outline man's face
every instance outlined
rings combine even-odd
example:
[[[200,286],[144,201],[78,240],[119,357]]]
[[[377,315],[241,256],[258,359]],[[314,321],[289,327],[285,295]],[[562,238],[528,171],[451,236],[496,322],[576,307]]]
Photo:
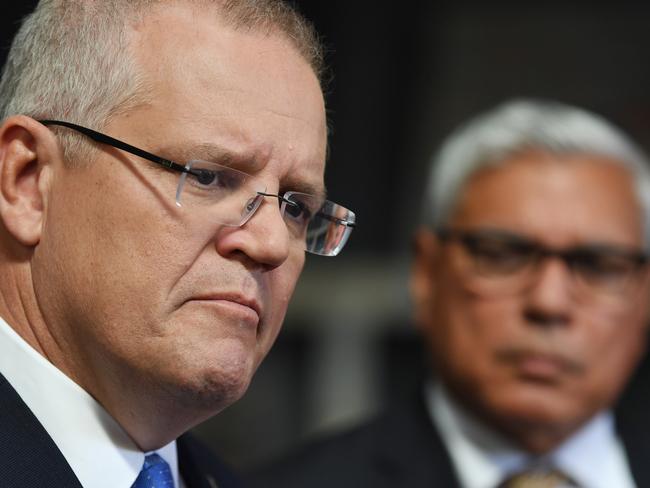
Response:
[[[624,294],[615,292],[599,294],[577,285],[576,278],[564,262],[556,257],[543,258],[530,282],[516,290],[496,287],[492,291],[467,265],[467,250],[455,240],[442,242],[426,230],[418,236],[418,253],[414,266],[413,286],[418,320],[428,338],[439,373],[452,392],[471,409],[506,432],[539,426],[567,434],[599,410],[612,404],[637,363],[645,347],[648,287],[647,272],[643,267],[636,275],[632,291]],[[555,250],[586,246],[620,246],[637,250],[642,248],[641,213],[628,172],[607,159],[582,156],[560,157],[530,152],[474,174],[463,190],[447,227],[469,231],[491,229],[517,235]]]
[[[120,400],[149,394],[154,402],[166,394],[180,405],[198,406],[213,413],[240,397],[277,335],[295,285],[304,264],[304,250],[291,241],[276,198],[266,198],[254,216],[243,227],[227,227],[210,220],[210,211],[200,207],[177,207],[174,202],[179,175],[118,150],[99,145],[97,160],[77,170],[58,166],[53,176],[44,233],[34,259],[35,288],[52,334],[67,353],[60,366],[113,412]],[[151,15],[132,31],[132,52],[142,69],[148,103],[113,118],[103,132],[182,164],[191,159],[211,160],[249,173],[267,193],[290,191],[322,192],[326,141],[324,106],[319,84],[310,67],[283,37],[234,30],[217,22],[214,16],[182,7],[168,7]]]

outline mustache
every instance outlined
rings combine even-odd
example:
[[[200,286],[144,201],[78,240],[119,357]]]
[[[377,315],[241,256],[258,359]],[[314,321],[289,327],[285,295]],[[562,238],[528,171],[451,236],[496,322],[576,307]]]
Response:
[[[549,361],[559,365],[563,371],[573,374],[583,374],[586,370],[586,363],[574,354],[554,348],[524,345],[515,345],[513,346],[504,346],[496,350],[496,356],[498,360],[506,363],[513,364],[532,358],[537,358]]]

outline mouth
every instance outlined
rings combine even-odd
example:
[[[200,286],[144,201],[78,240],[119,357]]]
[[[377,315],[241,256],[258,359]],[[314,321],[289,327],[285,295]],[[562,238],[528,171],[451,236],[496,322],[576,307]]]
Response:
[[[256,298],[243,296],[242,294],[218,293],[214,294],[203,295],[191,298],[188,302],[194,302],[218,309],[220,314],[229,316],[236,320],[251,324],[257,327],[262,317],[262,308],[260,302]]]
[[[584,370],[584,365],[579,361],[565,355],[532,349],[506,349],[498,352],[498,358],[503,362],[514,368],[517,375],[523,379],[528,380],[547,383],[552,383],[560,380],[563,376],[581,374]]]

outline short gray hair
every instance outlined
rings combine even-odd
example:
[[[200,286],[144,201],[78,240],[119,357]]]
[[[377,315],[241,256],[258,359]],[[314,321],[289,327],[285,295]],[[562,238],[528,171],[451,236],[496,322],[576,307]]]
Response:
[[[485,167],[497,165],[515,154],[528,150],[538,150],[556,155],[575,154],[597,155],[609,158],[627,169],[632,177],[643,214],[643,225],[646,247],[650,247],[650,166],[647,156],[630,138],[604,118],[579,108],[552,101],[517,99],[502,104],[462,125],[447,138],[432,159],[429,179],[427,184],[422,217],[423,224],[437,229],[443,227],[451,215],[464,186],[473,174]]]
[[[13,41],[0,81],[0,121],[14,114],[27,115],[37,119],[60,119],[72,121],[101,130],[113,116],[134,107],[146,100],[146,88],[133,58],[123,53],[128,52],[128,23],[140,19],[155,6],[167,3],[184,3],[215,8],[227,25],[267,33],[276,32],[283,34],[309,64],[318,78],[322,80],[323,66],[323,50],[313,26],[282,0],[41,0],[33,13],[27,16]],[[69,131],[64,131],[62,142],[67,159],[79,149],[79,137]]]

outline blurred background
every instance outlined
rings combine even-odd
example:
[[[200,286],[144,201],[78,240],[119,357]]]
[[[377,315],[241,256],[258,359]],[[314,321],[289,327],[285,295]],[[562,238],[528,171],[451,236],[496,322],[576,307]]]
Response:
[[[310,438],[366,419],[392,400],[415,388],[424,370],[423,356],[410,316],[408,285],[410,235],[416,227],[428,159],[446,134],[465,119],[508,98],[518,96],[550,98],[581,106],[606,116],[632,135],[647,150],[650,146],[650,67],[647,51],[650,46],[650,4],[629,1],[576,3],[554,0],[519,2],[499,0],[484,2],[467,0],[443,1],[378,2],[366,0],[298,0],[296,5],[316,26],[328,47],[327,60],[333,76],[326,89],[331,127],[331,153],[326,176],[330,198],[356,211],[358,225],[342,255],[334,259],[309,256],[281,335],[243,400],[195,430],[231,464],[243,468],[266,461]],[[3,59],[20,16],[34,8],[35,0],[3,5],[0,20],[0,63]],[[647,404],[648,365],[643,365],[629,394],[638,396],[640,408]]]

